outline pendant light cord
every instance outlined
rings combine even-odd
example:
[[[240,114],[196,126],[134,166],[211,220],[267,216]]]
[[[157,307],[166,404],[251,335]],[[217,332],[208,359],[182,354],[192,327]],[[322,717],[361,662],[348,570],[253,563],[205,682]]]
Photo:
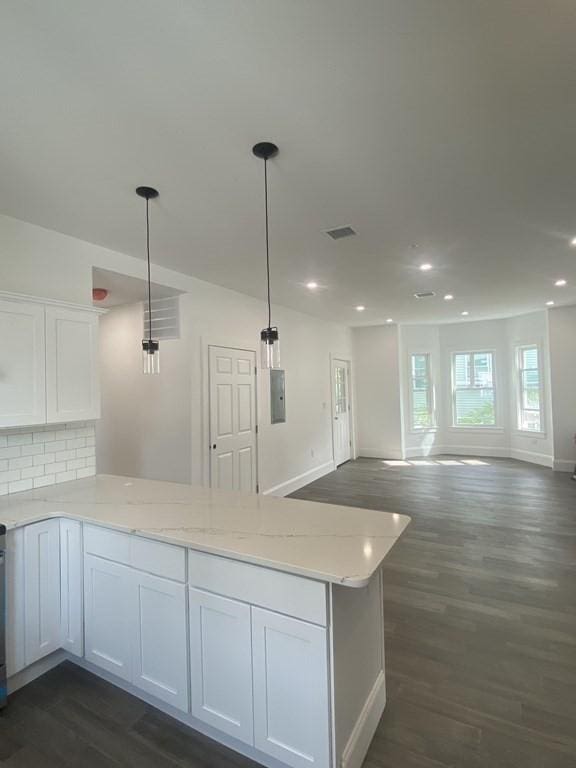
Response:
[[[147,260],[148,290],[148,299],[149,321],[149,342],[152,342],[152,324],[151,301],[151,275],[150,252],[149,216],[149,197],[146,197],[146,238]]]
[[[265,157],[264,162],[264,176],[265,198],[265,229],[266,251],[267,279],[267,289],[268,311],[268,328],[271,328],[271,308],[270,285],[270,270],[269,247],[269,232],[268,209],[268,193],[267,170],[267,160]]]

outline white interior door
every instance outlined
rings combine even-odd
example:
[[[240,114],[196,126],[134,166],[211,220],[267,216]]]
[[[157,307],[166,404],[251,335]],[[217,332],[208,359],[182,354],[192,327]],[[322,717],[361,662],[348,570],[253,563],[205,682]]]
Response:
[[[352,458],[350,417],[351,413],[350,392],[350,364],[346,361],[334,359],[332,363],[333,405],[333,419],[334,459],[337,466]]]
[[[257,491],[256,418],[256,356],[255,351],[209,346],[210,427],[210,474],[212,487],[226,490]]]

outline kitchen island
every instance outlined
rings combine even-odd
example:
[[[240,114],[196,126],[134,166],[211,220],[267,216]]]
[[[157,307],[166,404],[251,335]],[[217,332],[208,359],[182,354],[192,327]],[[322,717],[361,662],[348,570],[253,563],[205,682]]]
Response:
[[[8,528],[8,690],[13,690],[67,658],[157,706],[177,719],[267,766],[359,767],[386,703],[381,563],[410,521],[403,515],[250,494],[231,493],[164,482],[103,475],[0,498],[0,522]]]

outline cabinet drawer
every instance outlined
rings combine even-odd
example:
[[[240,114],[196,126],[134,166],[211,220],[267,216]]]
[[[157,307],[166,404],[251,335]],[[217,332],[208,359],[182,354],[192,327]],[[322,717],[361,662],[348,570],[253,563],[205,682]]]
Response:
[[[327,622],[326,587],[323,583],[266,568],[221,557],[188,550],[189,584],[194,587],[266,608],[324,626]]]
[[[179,582],[186,582],[186,565],[185,552],[183,548],[116,531],[94,525],[84,525],[84,549],[87,554],[92,554],[102,558],[130,566],[143,571]]]

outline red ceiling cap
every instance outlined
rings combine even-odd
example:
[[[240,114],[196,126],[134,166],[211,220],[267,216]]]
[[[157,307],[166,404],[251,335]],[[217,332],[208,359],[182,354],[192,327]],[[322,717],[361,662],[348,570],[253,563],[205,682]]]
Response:
[[[92,296],[94,301],[103,301],[108,295],[108,290],[101,288],[93,288],[92,292]]]

